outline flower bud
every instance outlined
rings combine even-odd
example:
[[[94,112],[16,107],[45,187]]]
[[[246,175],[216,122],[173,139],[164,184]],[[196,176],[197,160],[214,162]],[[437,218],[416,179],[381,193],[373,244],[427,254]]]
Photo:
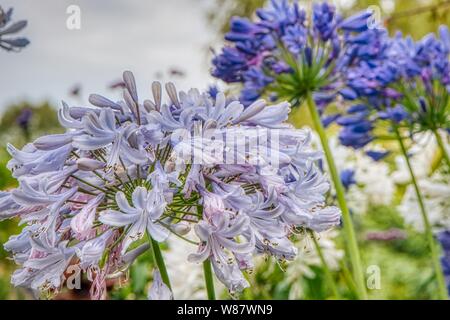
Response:
[[[72,142],[72,135],[70,134],[52,134],[54,135],[49,135],[41,137],[35,140],[33,144],[34,145],[36,149],[48,151],[49,150],[53,150],[59,148],[68,144]]]
[[[190,232],[191,228],[189,224],[186,222],[182,222],[172,225],[172,227],[173,231],[180,235],[185,235]]]

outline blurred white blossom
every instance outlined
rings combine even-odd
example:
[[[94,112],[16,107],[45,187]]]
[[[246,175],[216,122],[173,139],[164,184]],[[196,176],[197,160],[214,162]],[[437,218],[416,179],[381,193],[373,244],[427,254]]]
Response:
[[[168,239],[169,250],[164,253],[164,257],[166,262],[173,293],[176,299],[185,300],[201,300],[207,298],[205,287],[205,283],[202,265],[200,264],[190,264],[186,263],[187,257],[191,252],[195,250],[195,245],[173,236]],[[219,296],[220,292],[224,291],[224,286],[219,281],[215,281],[216,296]]]
[[[354,173],[355,184],[350,185],[347,191],[347,202],[352,211],[358,214],[364,214],[370,205],[388,205],[392,202],[392,198],[395,190],[395,184],[388,165],[383,161],[376,161],[367,155],[364,150],[359,149],[357,150],[341,145],[335,136],[329,139],[330,146],[337,168],[341,173],[345,170],[352,170]],[[320,146],[317,134],[314,136],[316,145]],[[380,148],[380,152],[385,151]]]
[[[443,165],[434,172],[433,168],[436,164],[436,156],[438,148],[435,137],[429,134],[423,134],[417,137],[418,143],[412,147],[410,153],[412,166],[418,181],[419,186],[423,196],[425,205],[431,225],[435,231],[439,231],[450,228],[450,181],[448,173],[443,172],[445,165]],[[413,185],[409,184],[406,190],[401,203],[398,208],[406,223],[411,225],[415,228],[420,231],[424,230],[423,220],[420,211]],[[394,173],[394,177],[397,183],[409,183],[409,173],[405,162],[399,158],[397,162],[398,170]],[[449,150],[450,145],[446,143],[447,150]],[[443,137],[444,144],[447,137]]]
[[[311,279],[315,277],[315,273],[311,267],[321,267],[322,265],[321,261],[313,242],[309,237],[306,237],[297,243],[298,251],[298,259],[295,260],[287,264],[284,282],[290,285],[289,299],[298,299],[303,297],[303,292],[301,282],[301,278],[309,278]],[[326,262],[331,271],[339,270],[339,263],[344,255],[344,251],[336,248],[335,239],[338,235],[338,233],[335,229],[316,235],[319,245],[320,245]]]

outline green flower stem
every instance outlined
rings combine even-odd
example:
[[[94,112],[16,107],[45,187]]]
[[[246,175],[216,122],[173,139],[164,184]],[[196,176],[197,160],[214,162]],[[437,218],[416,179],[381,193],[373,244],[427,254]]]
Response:
[[[442,138],[437,130],[435,130],[433,131],[436,138],[437,143],[441,151],[443,159],[444,159],[447,165],[447,169],[450,169],[450,159],[445,147],[444,142],[443,144]]]
[[[341,274],[341,278],[343,279],[347,286],[353,294],[358,293],[358,291],[356,285],[352,276],[347,266],[345,261],[341,260],[340,263]]]
[[[203,268],[206,287],[208,299],[211,300],[216,300],[215,296],[214,283],[212,272],[211,263],[208,257],[203,263]],[[203,215],[203,206],[198,206],[197,208],[197,212],[200,217],[204,216]]]
[[[170,290],[171,288],[170,280],[169,278],[165,264],[164,259],[162,255],[160,247],[158,242],[153,239],[150,235],[148,235],[154,260],[157,265],[163,281],[167,286]]]
[[[317,108],[310,92],[307,93],[307,104],[316,130],[319,135],[323,150],[324,150],[330,173],[336,192],[336,196],[342,213],[343,221],[343,227],[346,238],[347,247],[358,291],[359,299],[368,299],[364,278],[360,255],[357,243],[353,224],[345,198],[345,192],[336,167],[333,156],[329,147],[328,140],[318,112]]]
[[[211,263],[209,259],[208,259],[203,262],[203,266],[205,281],[208,299],[209,300],[216,300],[215,293],[213,277],[212,272]]]
[[[328,285],[329,285],[335,299],[340,299],[340,297],[335,281],[326,261],[323,254],[322,249],[313,231],[310,231],[310,234],[313,240],[314,245],[317,252],[321,261],[325,275],[327,279]]]
[[[430,248],[432,260],[438,284],[438,292],[440,299],[447,300],[448,298],[447,290],[438,252],[438,248],[434,238],[428,216],[424,205],[423,198],[418,185],[414,172],[409,159],[405,145],[399,131],[397,124],[393,122],[393,128],[401,149],[401,151],[405,159],[410,175],[412,183],[414,187],[417,199],[419,204],[420,210],[425,227],[425,231],[428,243]]]

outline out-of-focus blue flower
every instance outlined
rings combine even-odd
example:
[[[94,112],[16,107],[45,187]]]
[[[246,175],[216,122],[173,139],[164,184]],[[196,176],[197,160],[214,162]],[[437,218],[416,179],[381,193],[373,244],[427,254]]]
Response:
[[[329,5],[325,2],[321,3],[322,4],[316,3],[313,6],[313,24],[314,32],[319,36],[322,41],[328,41],[333,35],[336,31],[336,11],[334,7]]]
[[[355,124],[346,126],[340,131],[339,136],[339,141],[345,146],[357,148],[361,148],[371,142],[374,138],[370,133],[372,126],[369,122],[365,122],[361,124]]]
[[[15,38],[10,36],[19,32],[23,30],[27,26],[27,21],[24,20],[18,21],[14,23],[10,23],[12,17],[13,9],[11,8],[5,12],[0,5],[0,47],[8,51],[17,51],[25,47],[29,44],[29,40],[20,36]]]
[[[367,29],[367,21],[371,14],[368,10],[344,20],[337,13],[335,7],[325,2],[314,4],[310,17],[307,17],[307,12],[299,7],[297,3],[292,4],[285,0],[272,0],[267,7],[257,10],[257,19],[253,21],[241,18],[232,18],[231,23],[231,30],[224,38],[229,42],[213,60],[213,75],[227,82],[242,82],[241,100],[247,105],[263,96],[275,96],[280,99],[288,99],[296,104],[301,102],[307,92],[314,92],[314,98],[319,105],[327,104],[338,95],[357,98],[357,94],[347,88],[345,73],[349,66],[368,59],[376,53],[375,46],[369,48],[369,43],[376,40],[375,31]],[[362,45],[368,47],[363,49]]]
[[[341,171],[340,176],[342,183],[345,189],[348,190],[351,185],[356,184],[356,181],[354,176],[355,174],[354,170],[350,169],[345,169]]]
[[[364,146],[373,140],[373,136],[371,134],[373,127],[373,123],[368,118],[369,113],[368,113],[366,105],[359,104],[353,106],[348,109],[348,115],[341,116],[335,121],[339,125],[343,127],[339,134],[339,139],[341,143],[346,146],[351,146],[356,148],[360,148]]]
[[[450,49],[448,43],[448,36],[449,32],[447,26],[441,26],[439,29],[440,38],[434,34],[430,34],[415,43],[410,39],[397,39],[395,50],[393,50],[393,59],[401,61],[400,68],[401,77],[396,81],[391,84],[392,88],[401,94],[396,100],[397,103],[402,105],[409,116],[411,131],[413,132],[450,128],[450,110],[449,106],[450,88]]]
[[[29,108],[26,108],[22,109],[19,115],[16,119],[16,123],[26,132],[28,132],[30,120],[31,120],[33,113],[31,109]]]
[[[448,291],[450,294],[450,231],[446,230],[438,234],[438,239],[442,247],[443,251],[442,255],[441,260],[442,267],[446,282]]]
[[[294,25],[287,28],[286,29],[286,33],[282,38],[283,41],[287,49],[291,52],[297,55],[301,52],[305,46],[307,42],[307,32],[305,28],[303,26],[299,25]]]
[[[396,105],[396,106],[392,108],[388,108],[384,111],[377,112],[380,119],[385,120],[391,120],[397,123],[399,123],[404,120],[408,118],[408,116],[409,116],[404,107],[400,105]]]
[[[367,156],[368,156],[374,160],[375,161],[379,161],[383,159],[391,153],[388,151],[379,151],[369,150],[365,152]]]
[[[223,80],[230,83],[233,82],[238,82],[242,80],[242,71],[248,69],[247,61],[244,55],[239,51],[235,48],[229,47],[225,47],[222,51],[221,55],[214,56],[213,63],[215,68],[212,72],[212,76],[219,77]]]
[[[322,123],[325,128],[327,127],[336,121],[341,115],[339,114],[329,114],[331,115],[322,116]]]
[[[440,38],[431,33],[417,42],[409,37],[403,37],[399,33],[393,38],[388,37],[385,31],[381,30],[371,33],[371,39],[357,36],[350,41],[359,43],[352,56],[365,56],[359,63],[353,64],[347,69],[346,87],[341,95],[348,100],[356,100],[364,102],[370,115],[368,115],[375,127],[378,121],[393,122],[403,127],[408,127],[410,135],[422,131],[442,129],[447,131],[450,127],[450,113],[449,109],[450,85],[450,63],[449,32],[447,27],[443,26],[439,30]],[[341,135],[346,136],[350,131],[345,123]],[[351,145],[356,148],[362,147],[359,140],[352,140],[358,143]],[[349,108],[348,113],[352,113]]]
[[[215,100],[217,95],[219,92],[219,87],[218,89],[217,85],[210,85],[208,88],[208,93],[211,98]]]
[[[372,15],[373,14],[369,11],[363,11],[344,20],[340,25],[341,28],[346,31],[354,31],[359,32],[366,31],[368,28],[368,20]]]

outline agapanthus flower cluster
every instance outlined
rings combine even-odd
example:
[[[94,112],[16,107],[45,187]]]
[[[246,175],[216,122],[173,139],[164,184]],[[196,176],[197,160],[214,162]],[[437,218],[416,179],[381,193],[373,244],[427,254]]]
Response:
[[[21,234],[11,237],[4,247],[20,267],[12,276],[12,284],[39,290],[58,291],[63,284],[66,268],[76,266],[87,273],[92,282],[91,292],[94,298],[105,297],[105,280],[121,275],[135,259],[149,248],[145,235],[157,242],[165,241],[171,234],[195,244],[188,260],[194,262],[211,261],[216,276],[233,293],[249,286],[242,272],[252,267],[252,255],[265,254],[281,260],[293,260],[298,252],[290,237],[305,234],[304,229],[320,232],[340,224],[340,210],[325,204],[325,197],[330,185],[315,163],[322,155],[312,149],[310,132],[296,129],[285,123],[290,109],[288,102],[270,106],[260,99],[246,108],[238,101],[228,101],[222,92],[214,98],[195,89],[178,93],[172,83],[165,85],[168,98],[164,103],[161,85],[156,82],[152,84],[153,100],[139,100],[133,75],[124,71],[124,101],[114,102],[100,95],[90,95],[90,107],[70,107],[64,103],[59,112],[60,123],[68,130],[64,133],[44,136],[18,150],[10,144],[7,148],[12,157],[7,166],[20,183],[17,189],[0,193],[0,219],[18,217],[24,226]],[[195,240],[184,238],[192,228],[195,232]],[[163,290],[157,283],[154,289]]]
[[[400,71],[402,76],[397,83],[393,83],[392,88],[401,94],[398,105],[402,106],[408,113],[408,121],[413,133],[418,132],[441,129],[450,130],[450,34],[447,26],[441,26],[439,29],[439,37],[434,34],[429,34],[415,44],[410,38],[402,39],[398,36],[394,43],[396,47],[391,54],[393,59],[403,58]]]
[[[369,45],[376,45],[379,49],[369,62],[363,62],[350,68],[348,72],[347,90],[353,94],[356,103],[347,110],[345,115],[337,119],[337,123],[343,127],[340,136],[341,142],[345,145],[357,148],[363,147],[379,135],[373,130],[383,125],[385,119],[401,127],[407,127],[410,135],[425,131],[449,130],[450,126],[449,108],[450,104],[449,94],[450,90],[450,35],[447,27],[441,25],[438,38],[435,34],[430,34],[417,41],[399,34],[391,38],[384,32]],[[386,123],[385,128],[389,129],[390,125]],[[384,130],[380,134],[387,134]]]
[[[26,27],[27,21],[24,20],[18,21],[14,23],[10,23],[11,21],[13,10],[12,8],[5,12],[0,5],[0,48],[4,49],[8,51],[17,51],[27,46],[29,43],[28,39],[21,37],[11,38],[10,36],[19,32]]]
[[[274,99],[286,99],[296,104],[304,98],[307,92],[313,92],[316,103],[326,105],[338,96],[354,98],[354,93],[348,89],[346,82],[346,70],[352,65],[372,58],[374,48],[367,46],[380,31],[369,28],[368,20],[372,15],[372,11],[363,11],[343,20],[334,7],[326,2],[314,4],[310,15],[295,2],[291,4],[285,0],[280,1],[272,0],[268,7],[257,10],[257,18],[254,22],[244,18],[234,17],[231,21],[230,32],[224,37],[229,43],[213,60],[214,67],[211,74],[229,83],[238,82],[243,84],[240,101],[248,105],[262,96]]]

